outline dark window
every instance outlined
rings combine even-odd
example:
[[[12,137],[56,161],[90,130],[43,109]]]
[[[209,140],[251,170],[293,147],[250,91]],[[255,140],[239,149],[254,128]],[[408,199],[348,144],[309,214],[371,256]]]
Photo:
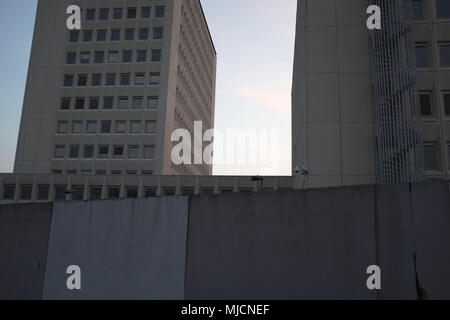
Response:
[[[85,75],[78,75],[78,86],[86,86],[87,84],[87,77],[89,76]]]
[[[424,147],[425,165],[425,169],[428,170],[436,170],[437,168],[437,161],[436,148],[436,144],[432,143],[434,144],[425,144]]]
[[[99,159],[107,159],[109,156],[109,146],[99,146],[99,156],[98,154]]]
[[[448,0],[436,0],[436,5],[437,17],[440,18],[450,18],[450,1]]]
[[[104,134],[110,134],[111,132],[111,121],[107,120],[103,120],[101,123],[101,133]]]
[[[38,188],[38,193],[37,200],[40,201],[45,201],[49,200],[49,192],[50,188],[49,185],[39,185]]]
[[[109,86],[113,86],[115,85],[116,75],[117,74],[107,74],[106,79],[106,85]]]
[[[120,30],[112,30],[111,33],[111,41],[120,41]]]
[[[149,29],[147,28],[142,28],[140,29],[139,30],[139,40],[148,40],[149,36]]]
[[[413,18],[416,20],[420,20],[424,19],[424,13],[423,4],[423,0],[412,0],[412,4]]]
[[[145,189],[145,197],[156,197],[157,193],[157,189],[155,188],[148,187],[146,188]],[[152,174],[148,174],[148,175],[152,175],[153,173]]]
[[[444,92],[443,94],[443,98],[445,114],[446,116],[450,116],[450,91],[448,92]],[[450,158],[450,155],[449,156]]]
[[[94,200],[93,201],[97,200],[101,200],[102,189],[101,187],[97,187],[91,186],[90,189],[91,193],[90,194],[90,200]],[[97,173],[98,175],[98,172]]]
[[[126,29],[125,34],[125,40],[134,40],[135,30],[136,29]]]
[[[128,187],[127,190],[127,197],[130,198],[137,198],[138,196],[138,188],[136,187]]]
[[[129,50],[125,50],[127,51],[123,51],[122,62],[125,63],[131,63],[132,61],[132,55],[133,51]]]
[[[163,50],[152,50],[152,62],[159,62],[161,61],[162,51]]]
[[[75,109],[80,110],[84,109],[85,99],[81,97],[80,98],[76,98]]]
[[[95,52],[95,55],[94,62],[98,64],[99,63],[103,63],[104,61],[104,52],[102,51],[99,51]]]
[[[421,92],[419,95],[421,115],[424,116],[432,116],[432,99],[431,101],[432,96],[431,92]]]
[[[72,42],[78,42],[79,40],[79,36],[80,32],[78,31],[70,31],[70,37],[69,41]]]
[[[83,36],[83,40],[84,42],[88,42],[92,41],[93,31],[91,30],[85,30]]]
[[[89,64],[90,62],[90,52],[82,52],[80,58],[80,63],[83,64]]]
[[[75,159],[79,158],[80,148],[80,146],[78,145],[71,145],[70,147],[69,154],[69,158],[71,159]]]
[[[443,67],[450,67],[450,43],[441,43],[443,44],[439,44],[440,63],[440,66]]]
[[[141,17],[144,18],[148,18],[150,17],[151,9],[150,7],[142,7],[141,10]]]
[[[113,109],[113,97],[105,97],[104,100],[103,109],[105,109],[109,110]]]
[[[109,17],[109,9],[107,8],[102,8],[101,10],[100,8],[100,12],[99,19],[102,20],[107,20]]]
[[[94,9],[88,9],[86,12],[86,20],[95,20],[96,14],[96,10]]]
[[[72,200],[75,201],[83,201],[84,195],[84,186],[73,186],[72,189]]]
[[[64,80],[64,87],[72,87],[73,85],[74,76],[72,75],[65,75]]]
[[[77,53],[75,52],[71,52],[67,53],[66,65],[67,64],[74,64],[76,63],[76,59]]]
[[[114,8],[113,11],[113,19],[122,19],[123,11],[123,9],[121,8]]]
[[[70,108],[71,102],[71,98],[67,97],[63,97],[65,98],[61,98],[61,102],[60,109],[63,110],[69,110]]]
[[[94,155],[94,146],[84,146],[84,156],[83,154],[84,159],[92,159]]]
[[[97,97],[91,97],[89,100],[89,109],[93,110],[97,110],[99,107],[99,98]]]
[[[97,41],[106,41],[106,32],[107,34],[106,30],[98,30],[97,33]]]
[[[428,60],[427,49],[427,45],[416,45],[415,50],[416,55],[416,59],[417,67],[420,68],[424,68],[428,67]]]
[[[128,8],[127,17],[129,19],[135,19],[136,17],[137,12],[137,8]]]
[[[92,81],[91,85],[94,86],[99,86],[101,85],[102,75],[103,74],[93,74],[92,77]]]
[[[21,190],[20,199],[23,200],[31,200],[32,192],[32,185],[21,185]]]
[[[66,197],[66,186],[55,186],[55,201],[65,201]]]
[[[130,85],[130,74],[128,73],[126,74],[121,74],[121,78],[120,83],[121,86],[126,86]]]
[[[109,187],[108,193],[109,199],[119,199],[120,195],[120,187]]]
[[[159,40],[163,39],[163,28],[154,28],[153,33],[153,39],[155,40]]]
[[[146,62],[147,58],[147,51],[145,50],[139,50],[137,53],[137,62]]]
[[[124,146],[114,146],[113,151],[113,158],[118,159],[122,159],[124,154]]]
[[[164,17],[165,13],[165,7],[163,6],[157,6],[155,9],[155,17],[162,18],[160,17]]]

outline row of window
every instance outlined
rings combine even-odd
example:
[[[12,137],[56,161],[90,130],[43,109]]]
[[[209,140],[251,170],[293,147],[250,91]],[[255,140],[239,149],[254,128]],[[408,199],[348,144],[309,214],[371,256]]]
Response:
[[[145,146],[133,145],[127,146],[121,145],[113,145],[115,146],[103,145],[98,146],[90,145],[84,145],[83,148],[79,145],[55,145],[55,159],[69,159],[73,160],[82,159],[102,159],[100,160],[112,159],[123,160],[125,155],[128,160],[154,160],[155,148],[153,145],[143,145]]]
[[[86,20],[91,21],[98,19],[99,20],[106,20],[110,19],[110,15],[114,20],[116,20],[124,18],[129,19],[134,19],[138,18],[138,12],[140,18],[151,18],[152,8],[149,6],[148,6],[138,8],[136,7],[120,8],[113,8],[112,10],[109,8],[91,9],[87,9],[85,16]],[[163,18],[165,15],[165,6],[156,6],[154,9],[154,18]],[[126,11],[126,14],[123,13]]]
[[[69,121],[66,120],[62,121],[58,121],[57,130],[58,134],[79,134],[111,134],[112,130],[112,120],[103,120],[99,121],[95,120],[89,120],[85,121],[77,120]],[[157,129],[157,122],[153,120],[129,120],[131,121],[123,120],[114,120],[114,133],[119,134],[126,134],[139,135],[143,133],[146,134],[155,134]]]
[[[441,19],[445,19],[450,18],[450,1],[446,0],[436,0],[436,18]],[[424,0],[412,0],[413,14],[414,19],[417,20],[421,20],[425,19]]]
[[[128,28],[124,30],[118,29],[113,29],[109,31],[109,38],[108,35],[108,30],[104,29],[95,30],[83,30],[81,35],[81,31],[77,30],[69,31],[69,42],[75,43],[80,41],[85,42],[90,42],[95,41],[100,42],[104,42],[108,39],[111,41],[118,41],[125,40],[129,41],[136,40],[150,40],[150,32],[152,29],[153,33],[151,39],[156,40],[163,40],[164,27],[155,27],[151,29],[149,28],[142,28],[136,29],[132,28]],[[137,32],[137,38],[136,35],[136,30]]]
[[[61,98],[60,110],[70,110],[72,106],[72,100],[74,100],[73,110],[85,110],[86,108],[90,110],[96,110],[100,109],[100,105],[102,100],[102,110],[113,110],[115,103],[115,97],[91,97],[87,98],[83,97],[77,97],[73,99],[70,97]],[[126,96],[121,96],[116,98],[117,104],[116,108],[119,110],[129,110],[131,100],[131,105],[132,109],[140,110],[145,108],[150,109],[159,109],[159,96],[149,96],[145,99],[145,97],[140,96],[136,96],[131,98]],[[145,105],[145,100],[148,102]]]
[[[147,56],[147,50],[137,50],[134,54],[133,50],[123,50],[121,54],[121,59],[119,51],[109,51],[107,55],[107,63],[130,63],[134,62],[141,63],[146,63],[148,59]],[[80,52],[79,57],[78,63],[81,64],[100,64],[105,63],[105,51],[97,51],[92,54],[89,52]],[[151,52],[150,62],[156,63],[157,62],[161,62],[162,56],[162,49],[152,49]],[[66,64],[72,65],[77,64],[77,60],[78,52],[68,52],[66,56]]]
[[[425,167],[426,170],[433,171],[440,170],[440,166],[439,163],[440,163],[438,155],[439,154],[438,149],[439,151],[438,144],[436,143],[425,143],[424,145]],[[450,142],[447,147],[448,149],[448,170],[450,170]]]
[[[99,74],[91,74],[90,79],[90,86],[96,87],[101,86],[115,86],[118,84],[121,86],[131,86],[131,73],[121,73],[119,76],[119,82],[117,83],[117,73],[107,73],[104,77],[101,73]],[[134,73],[134,79],[133,84],[136,86],[144,86],[146,83],[146,73]],[[148,82],[150,86],[156,86],[160,84],[160,72],[152,72],[149,74],[149,78]],[[84,87],[88,86],[88,80],[89,76],[86,74],[78,74],[76,84],[79,87]],[[73,87],[75,82],[75,75],[71,74],[66,74],[64,76],[64,80],[63,87]]]
[[[429,47],[429,43],[416,43],[415,47],[416,59],[416,63],[418,68],[426,68],[430,67]],[[439,59],[439,63],[438,63],[440,67],[450,67],[450,43],[446,42],[447,43],[438,43]]]
[[[419,94],[420,107],[421,115],[425,117],[431,117],[436,115],[436,111],[434,111],[433,105],[433,96],[432,91],[421,91]],[[450,116],[450,91],[443,91],[442,94],[443,103],[445,116]]]
[[[136,175],[140,174],[145,176],[152,175],[153,175],[153,170],[124,170],[95,170],[95,175],[107,175],[109,171],[110,176],[111,175]],[[53,171],[52,169],[52,174],[61,175],[65,173],[65,174],[70,175],[91,175],[93,174],[93,170],[84,170],[70,169],[62,170],[58,169],[54,169]]]

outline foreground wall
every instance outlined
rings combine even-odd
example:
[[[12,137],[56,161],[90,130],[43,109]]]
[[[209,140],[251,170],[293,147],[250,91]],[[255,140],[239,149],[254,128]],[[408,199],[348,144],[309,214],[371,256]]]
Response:
[[[109,201],[56,203],[52,211],[52,205],[0,206],[0,280],[0,298],[5,299],[171,299],[450,299],[450,184],[443,182],[407,185],[365,186],[299,191],[137,199]],[[382,273],[382,291],[369,291],[366,285],[366,268],[371,265],[380,265]],[[70,291],[66,286],[68,265],[79,265],[82,270],[82,290]]]

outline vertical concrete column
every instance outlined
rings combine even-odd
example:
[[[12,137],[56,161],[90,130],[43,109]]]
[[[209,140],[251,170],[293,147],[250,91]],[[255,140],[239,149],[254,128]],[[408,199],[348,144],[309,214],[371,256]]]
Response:
[[[73,197],[73,192],[72,187],[71,176],[69,176],[67,177],[66,192],[66,201],[72,201]]]
[[[278,178],[274,178],[273,189],[275,191],[277,191],[279,189],[278,182]]]
[[[194,195],[200,195],[201,193],[200,184],[200,180],[198,176],[196,179],[196,181],[194,193]]]
[[[156,192],[156,196],[158,197],[162,197],[164,195],[164,191],[162,187],[162,181],[161,177],[159,177],[157,190]]]
[[[33,178],[32,192],[31,196],[31,200],[32,202],[36,202],[37,201],[38,191],[37,178],[35,175]]]
[[[138,195],[139,198],[144,198],[145,196],[145,190],[144,186],[143,177],[141,176],[139,180]]]
[[[124,177],[122,177],[121,182],[120,193],[119,197],[121,198],[119,199],[123,199],[126,198],[127,194],[125,184]]]
[[[50,179],[49,190],[49,198],[48,200],[52,202],[56,201],[55,200],[55,189],[54,178],[52,175]]]
[[[234,187],[233,192],[235,193],[239,193],[240,189],[238,179],[236,176],[234,183]]]
[[[108,189],[107,184],[106,177],[104,177],[102,188],[101,195],[101,199],[103,200],[107,200],[108,198]]]
[[[20,198],[20,190],[21,192],[20,183],[20,177],[18,176],[17,175],[15,188],[14,201],[17,202],[18,202]]]
[[[222,193],[220,191],[220,185],[218,179],[215,179],[214,186],[214,194],[218,195],[218,194]]]
[[[83,197],[84,202],[85,201],[89,201],[90,199],[90,192],[89,179],[87,175],[85,178],[84,190]]]
[[[176,188],[175,194],[176,196],[180,196],[182,195],[182,191],[180,183],[180,177],[177,177]]]

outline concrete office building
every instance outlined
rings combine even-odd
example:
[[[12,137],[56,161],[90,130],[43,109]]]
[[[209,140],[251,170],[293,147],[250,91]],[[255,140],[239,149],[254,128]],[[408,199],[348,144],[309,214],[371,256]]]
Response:
[[[203,121],[204,129],[213,128],[215,92],[216,53],[199,0],[132,0],[126,1],[84,0],[39,0],[14,170],[15,174],[160,175],[210,175],[213,169],[207,165],[196,165],[176,166],[172,164],[171,153],[173,144],[170,140],[172,132],[179,127],[193,131],[194,121]],[[66,26],[67,15],[66,10],[69,5],[79,5],[82,10],[81,31],[69,31]]]
[[[309,169],[305,185],[311,187],[415,181],[423,179],[448,179],[450,175],[450,0],[363,1],[359,0],[299,0],[293,84],[293,166],[306,165]],[[368,30],[366,9],[371,3],[382,7],[382,30]]]

